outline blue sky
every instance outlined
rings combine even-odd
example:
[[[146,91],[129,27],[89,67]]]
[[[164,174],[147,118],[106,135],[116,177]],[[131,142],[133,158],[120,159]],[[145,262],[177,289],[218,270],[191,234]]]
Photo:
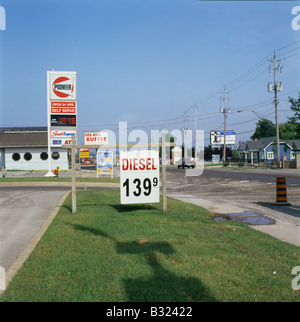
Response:
[[[194,130],[194,105],[197,105],[197,128],[205,131],[206,145],[210,130],[223,129],[223,117],[220,111],[222,91],[225,85],[229,93],[231,112],[227,120],[228,128],[237,131],[237,141],[249,139],[259,118],[250,109],[274,121],[273,93],[267,92],[267,83],[273,80],[273,73],[268,71],[269,61],[275,51],[283,67],[282,73],[278,75],[278,80],[283,82],[284,90],[279,96],[279,122],[285,122],[289,112],[288,96],[297,97],[299,89],[299,55],[293,55],[300,52],[300,32],[292,29],[292,8],[300,4],[296,1],[235,1],[157,0],[87,0],[83,1],[71,0],[9,0],[0,2],[6,11],[6,30],[0,32],[0,126],[47,126],[46,91],[46,70],[77,71],[78,119],[79,136],[85,132],[106,129],[117,130],[119,121],[128,121],[128,129],[161,129],[162,125],[170,131],[184,126],[184,115],[187,111],[187,125]],[[240,108],[245,111],[237,113]]]

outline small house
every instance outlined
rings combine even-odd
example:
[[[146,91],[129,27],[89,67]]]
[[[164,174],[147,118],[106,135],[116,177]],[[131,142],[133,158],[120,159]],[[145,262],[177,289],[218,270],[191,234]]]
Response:
[[[258,165],[263,164],[269,165],[276,164],[277,156],[277,146],[276,137],[269,137],[258,140],[250,141],[246,141],[242,148],[244,150],[239,152],[244,155],[244,160],[249,163]],[[280,155],[281,161],[283,157],[287,161],[296,161],[296,154],[300,152],[300,140],[279,140],[280,150]]]
[[[48,136],[47,127],[16,127],[12,128],[0,128],[0,168],[4,168],[7,170],[48,170],[49,165],[48,154]],[[68,170],[69,166],[68,149],[63,149],[60,147],[51,147],[51,170],[54,170],[58,165],[61,170]]]

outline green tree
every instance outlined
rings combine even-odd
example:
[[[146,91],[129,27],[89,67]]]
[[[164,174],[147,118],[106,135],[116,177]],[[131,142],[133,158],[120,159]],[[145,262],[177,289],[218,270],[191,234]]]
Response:
[[[295,125],[295,128],[297,135],[298,140],[300,137],[300,90],[298,93],[298,99],[296,99],[289,97],[289,101],[291,105],[290,108],[294,113],[294,116],[289,118],[289,120],[288,122]]]
[[[259,139],[266,137],[276,136],[276,128],[272,121],[265,119],[261,119],[263,120],[259,120],[256,124],[256,129],[254,133],[251,137],[252,140]]]
[[[300,139],[300,134],[298,131],[299,124],[291,122],[286,122],[288,123],[281,124],[279,127],[280,139],[285,140],[293,140]]]

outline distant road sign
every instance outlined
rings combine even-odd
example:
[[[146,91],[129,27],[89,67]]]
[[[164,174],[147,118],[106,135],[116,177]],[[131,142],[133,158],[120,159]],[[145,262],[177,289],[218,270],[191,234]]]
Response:
[[[220,163],[220,155],[212,155],[212,162],[213,164],[217,164]]]
[[[152,151],[145,150],[141,151],[130,151],[128,152],[120,151],[120,179],[121,201],[122,204],[149,203],[158,203],[160,198],[159,189],[159,158],[158,151]]]

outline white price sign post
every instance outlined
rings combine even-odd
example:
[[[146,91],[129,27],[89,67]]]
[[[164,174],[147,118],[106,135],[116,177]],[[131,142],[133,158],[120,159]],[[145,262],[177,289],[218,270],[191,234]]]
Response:
[[[151,203],[158,203],[160,200],[159,175],[159,156],[158,151],[141,150],[143,151],[138,151],[120,152],[120,176],[121,204]]]

